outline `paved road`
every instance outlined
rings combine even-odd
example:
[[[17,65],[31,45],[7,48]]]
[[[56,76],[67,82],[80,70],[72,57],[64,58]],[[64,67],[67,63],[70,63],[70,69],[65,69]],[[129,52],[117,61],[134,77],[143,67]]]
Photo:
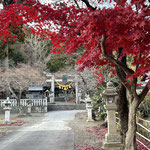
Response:
[[[74,150],[74,135],[71,129],[67,126],[65,121],[69,120],[73,120],[76,113],[82,111],[76,110],[73,110],[69,111],[58,111],[48,112],[40,122],[33,125],[29,127],[25,127],[18,130],[0,138],[0,150]]]

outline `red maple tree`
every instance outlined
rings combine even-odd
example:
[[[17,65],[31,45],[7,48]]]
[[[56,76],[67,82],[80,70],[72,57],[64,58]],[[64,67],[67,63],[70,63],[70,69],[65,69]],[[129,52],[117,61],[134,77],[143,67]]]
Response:
[[[40,2],[32,0],[33,1],[28,0],[21,4],[15,3],[2,10],[0,14],[0,36],[4,42],[8,41],[7,39],[11,37],[10,24],[15,28],[20,25],[26,24],[30,22],[39,23],[32,27],[32,31],[42,35],[46,34],[50,36],[53,44],[52,52],[57,53],[73,53],[78,50],[79,47],[84,46],[84,53],[77,62],[80,66],[79,70],[82,70],[86,67],[94,67],[98,69],[102,66],[108,65],[115,69],[113,71],[117,71],[117,75],[120,81],[127,89],[129,97],[128,99],[129,103],[129,114],[128,131],[126,134],[125,150],[132,150],[136,149],[134,138],[136,133],[136,112],[139,105],[143,100],[149,90],[150,84],[149,80],[139,95],[136,91],[138,77],[143,78],[150,70],[150,16],[150,8],[149,3],[145,3],[145,0],[133,0],[129,3],[125,0],[120,1],[112,8],[103,8],[101,9],[92,7],[88,9],[78,8],[72,5],[67,6],[65,2],[55,6],[47,5],[42,5]],[[125,57],[130,58],[131,62],[130,64],[125,64],[120,60]],[[118,72],[118,68],[122,70]],[[99,0],[100,3],[103,0]],[[82,1],[86,3],[88,1]]]

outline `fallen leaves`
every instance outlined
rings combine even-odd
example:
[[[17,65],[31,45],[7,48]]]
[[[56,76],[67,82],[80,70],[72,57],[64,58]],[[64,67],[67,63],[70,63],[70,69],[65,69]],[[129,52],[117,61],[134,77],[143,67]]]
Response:
[[[8,124],[0,123],[0,126],[21,126],[25,123],[24,122],[23,120],[15,120],[10,123],[12,124]]]
[[[83,134],[81,135],[85,137],[82,138],[87,138],[84,141],[84,143],[80,141],[81,140],[76,141],[75,148],[77,150],[105,150],[101,148],[102,146],[102,142],[105,137],[105,135],[107,131],[107,129],[102,129],[98,126],[94,126],[96,127],[86,127],[84,131],[84,136]]]

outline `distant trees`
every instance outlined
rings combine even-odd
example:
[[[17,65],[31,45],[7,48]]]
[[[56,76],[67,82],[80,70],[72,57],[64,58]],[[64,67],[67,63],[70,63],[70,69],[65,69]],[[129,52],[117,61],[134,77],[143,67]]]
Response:
[[[83,72],[76,72],[76,74],[77,74],[79,78],[77,79],[81,82],[79,82],[79,87],[82,93],[87,94],[92,94],[96,89],[96,87],[98,83],[98,79],[96,79],[96,75],[94,73],[94,69],[93,71],[88,69],[89,68],[85,68]]]
[[[7,70],[5,70],[5,68],[0,67],[0,91],[7,91],[5,90],[9,89],[10,96],[11,94],[17,101],[18,107],[20,104],[20,100],[22,96],[22,92],[27,90],[29,86],[39,86],[46,81],[45,77],[41,71],[40,68],[35,67],[23,64],[22,65],[18,65],[20,66],[16,68],[12,68],[12,67]]]
[[[28,32],[26,32],[25,36],[23,49],[24,49],[25,56],[28,62],[28,64],[43,67],[43,69],[46,69],[46,64],[50,61],[51,57],[50,53],[49,55],[50,47],[50,40],[46,40],[46,39],[41,37],[41,36]]]

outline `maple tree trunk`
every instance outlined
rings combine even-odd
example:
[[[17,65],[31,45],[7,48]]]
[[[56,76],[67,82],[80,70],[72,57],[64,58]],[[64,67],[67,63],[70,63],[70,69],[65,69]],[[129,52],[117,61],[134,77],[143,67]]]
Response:
[[[119,83],[121,84],[120,87],[119,91],[118,92],[118,99],[117,103],[118,111],[120,119],[120,123],[121,127],[120,133],[122,138],[123,148],[124,149],[126,134],[126,133],[128,129],[128,115],[129,111],[128,106],[127,94],[126,89],[123,84]],[[121,56],[123,48],[119,47],[117,53],[117,58],[118,60],[120,59],[120,61],[125,65],[126,65],[126,56],[122,57],[121,60],[120,57]],[[126,74],[125,73],[121,68],[116,67],[117,76],[119,77],[120,76],[124,76],[122,77],[126,78]]]
[[[129,115],[128,126],[128,130],[126,134],[125,147],[124,149],[127,150],[134,150],[138,149],[136,147],[136,114],[138,105],[138,101],[134,98],[134,101],[133,99],[132,104],[130,101],[129,110]]]
[[[121,87],[119,90],[118,95],[118,99],[117,103],[118,107],[118,111],[120,119],[120,123],[121,127],[120,133],[122,137],[122,141],[123,145],[125,145],[126,131],[127,133],[128,127],[128,114],[129,112],[128,107],[128,103],[126,95],[126,89],[122,84]]]

